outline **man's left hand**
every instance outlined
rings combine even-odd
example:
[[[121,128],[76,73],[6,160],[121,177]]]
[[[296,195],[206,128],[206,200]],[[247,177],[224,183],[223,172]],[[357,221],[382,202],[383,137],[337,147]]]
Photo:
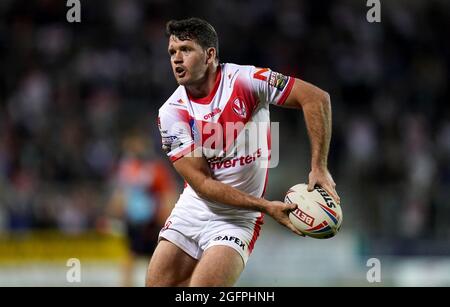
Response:
[[[317,168],[312,170],[309,174],[308,191],[313,191],[315,185],[319,185],[321,187],[340,205],[340,198],[337,193],[335,189],[336,185],[332,177],[327,168]]]

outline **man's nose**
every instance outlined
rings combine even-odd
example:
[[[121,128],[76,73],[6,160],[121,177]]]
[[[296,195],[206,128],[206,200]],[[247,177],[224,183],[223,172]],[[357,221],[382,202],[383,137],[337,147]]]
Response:
[[[182,63],[183,61],[182,55],[181,52],[176,52],[174,55],[173,61],[177,64],[178,63]]]

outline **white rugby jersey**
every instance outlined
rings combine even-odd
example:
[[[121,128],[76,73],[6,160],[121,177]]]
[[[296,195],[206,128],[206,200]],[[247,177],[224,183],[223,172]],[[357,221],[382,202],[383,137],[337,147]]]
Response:
[[[295,79],[267,69],[226,63],[220,65],[213,90],[207,97],[198,99],[190,97],[184,86],[179,86],[159,110],[158,123],[162,138],[163,149],[173,162],[185,156],[202,154],[209,164],[213,178],[256,197],[263,197],[267,181],[268,163],[270,156],[270,129],[269,104],[283,105],[293,86]],[[204,200],[186,183],[185,188],[176,206],[197,210],[207,210],[222,214],[236,214],[240,216],[257,217],[259,212],[246,210]]]

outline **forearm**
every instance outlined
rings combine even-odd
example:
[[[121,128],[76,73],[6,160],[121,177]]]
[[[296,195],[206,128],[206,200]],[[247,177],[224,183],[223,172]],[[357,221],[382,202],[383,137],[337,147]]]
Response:
[[[193,187],[200,196],[208,200],[235,207],[263,212],[266,212],[267,206],[269,202],[262,198],[255,197],[214,179],[212,178],[207,178],[197,187]]]
[[[311,169],[320,168],[327,168],[327,160],[331,136],[332,119],[331,118],[331,104],[329,95],[325,92],[324,92],[316,98],[316,100],[309,103],[305,103],[303,107],[304,115],[307,129],[311,145]]]

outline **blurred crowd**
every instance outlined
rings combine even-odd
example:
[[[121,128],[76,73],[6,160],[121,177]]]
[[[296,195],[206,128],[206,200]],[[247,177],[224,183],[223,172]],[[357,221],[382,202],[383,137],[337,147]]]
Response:
[[[160,160],[173,172],[160,149],[160,139],[156,124],[157,110],[177,86],[170,69],[164,30],[167,20],[194,16],[204,18],[214,25],[219,35],[221,61],[265,67],[312,82],[330,93],[333,107],[333,135],[329,164],[351,217],[346,223],[349,228],[370,238],[450,240],[450,121],[449,93],[450,44],[447,33],[450,28],[450,3],[446,1],[382,1],[381,23],[368,23],[366,1],[229,0],[225,1],[151,1],[123,0],[81,1],[81,23],[67,23],[65,0],[7,0],[0,2],[0,65],[2,73],[0,85],[0,232],[55,228],[68,232],[78,232],[94,228],[112,194],[119,164],[123,154],[122,141],[132,132],[138,130],[149,139],[149,159]],[[298,137],[304,146],[308,146],[301,115],[279,111],[271,118],[290,128],[292,137]],[[294,154],[299,142],[281,143],[281,150]],[[283,197],[269,189],[269,197]],[[287,188],[283,182],[275,182],[282,190]],[[308,155],[300,158],[307,166]],[[299,171],[291,165],[291,172]]]

